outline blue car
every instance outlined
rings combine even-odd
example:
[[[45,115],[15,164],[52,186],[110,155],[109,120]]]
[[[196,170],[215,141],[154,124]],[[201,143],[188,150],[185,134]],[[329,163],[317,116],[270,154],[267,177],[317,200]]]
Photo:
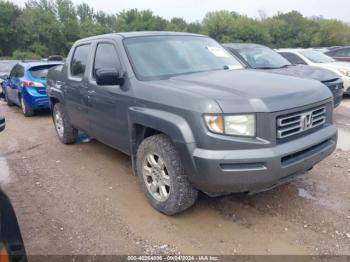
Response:
[[[20,62],[15,65],[8,76],[3,83],[3,91],[8,105],[10,106],[17,105],[21,107],[25,117],[33,116],[36,110],[49,108],[49,103],[46,91],[46,77],[49,69],[62,64],[61,62],[50,62],[38,61],[32,62]]]

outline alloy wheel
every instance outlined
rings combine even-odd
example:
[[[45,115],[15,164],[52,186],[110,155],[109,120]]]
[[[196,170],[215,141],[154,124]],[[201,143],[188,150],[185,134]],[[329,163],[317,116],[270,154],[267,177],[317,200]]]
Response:
[[[64,133],[64,128],[62,116],[60,112],[58,111],[56,111],[54,115],[55,124],[56,130],[59,136],[62,138]]]
[[[166,201],[169,197],[170,193],[171,182],[168,173],[164,160],[159,156],[155,154],[151,153],[146,156],[143,164],[143,168],[142,172],[144,181],[149,192],[157,201],[162,202]]]

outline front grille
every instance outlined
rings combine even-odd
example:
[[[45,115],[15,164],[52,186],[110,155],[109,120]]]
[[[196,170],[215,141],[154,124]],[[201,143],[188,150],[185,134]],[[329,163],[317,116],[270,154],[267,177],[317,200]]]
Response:
[[[277,138],[282,139],[305,132],[319,126],[323,125],[326,121],[326,107],[322,106],[306,111],[299,112],[281,116],[277,118]]]

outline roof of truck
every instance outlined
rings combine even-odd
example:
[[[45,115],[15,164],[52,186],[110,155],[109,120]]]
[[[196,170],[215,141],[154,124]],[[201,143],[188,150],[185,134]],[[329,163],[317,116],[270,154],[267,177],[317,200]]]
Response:
[[[118,37],[127,38],[139,37],[148,36],[200,36],[204,37],[204,35],[190,33],[180,32],[159,31],[140,31],[138,32],[123,32],[100,35],[90,37],[79,40],[78,42],[82,41],[98,39],[103,38],[114,38],[120,36]]]

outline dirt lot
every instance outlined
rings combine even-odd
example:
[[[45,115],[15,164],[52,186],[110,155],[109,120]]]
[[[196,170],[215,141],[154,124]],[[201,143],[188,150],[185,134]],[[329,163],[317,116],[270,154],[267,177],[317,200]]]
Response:
[[[49,114],[43,113],[32,118],[25,118],[18,107],[7,107],[4,102],[0,102],[0,111],[6,116],[7,128],[0,136],[0,182],[2,187],[10,197],[16,210],[27,250],[30,255],[37,254],[157,254],[171,253],[192,254],[350,254],[350,99],[348,99],[336,110],[335,120],[339,128],[339,147],[335,153],[317,166],[304,177],[290,184],[284,185],[271,191],[252,196],[239,194],[218,198],[210,198],[202,194],[194,207],[188,211],[175,217],[164,216],[150,207],[141,191],[136,178],[132,176],[130,161],[128,157],[96,141],[82,142],[72,146],[65,146],[59,143]]]

